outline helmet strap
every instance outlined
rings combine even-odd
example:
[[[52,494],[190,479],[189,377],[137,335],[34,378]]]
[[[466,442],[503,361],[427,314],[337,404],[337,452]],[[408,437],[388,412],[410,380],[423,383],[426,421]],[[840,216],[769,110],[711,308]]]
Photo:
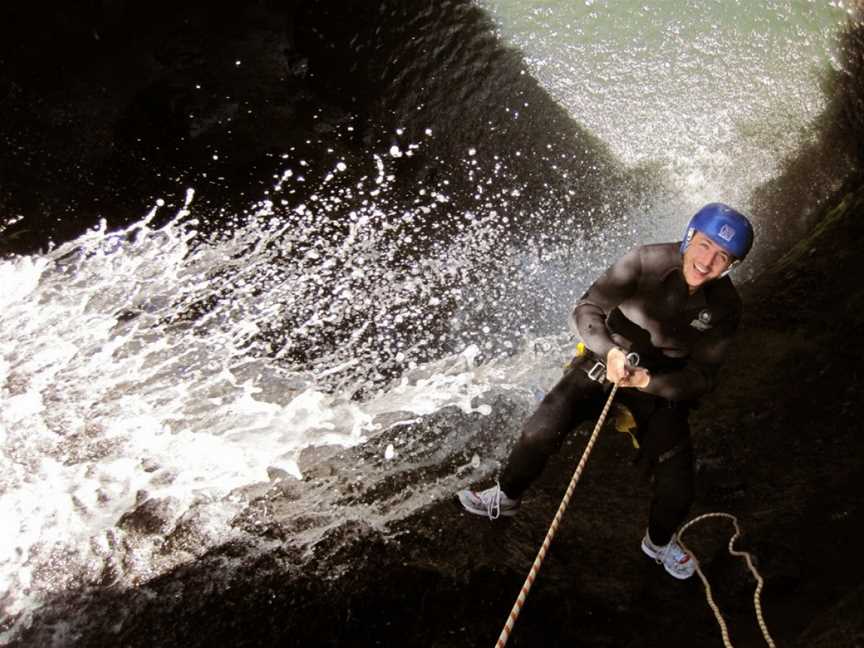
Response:
[[[740,262],[740,260],[736,259],[730,264],[729,268],[720,275],[720,278],[724,277],[730,273]]]
[[[692,240],[695,234],[696,230],[694,227],[689,227],[686,233],[685,239],[682,247],[682,251],[688,247]]]

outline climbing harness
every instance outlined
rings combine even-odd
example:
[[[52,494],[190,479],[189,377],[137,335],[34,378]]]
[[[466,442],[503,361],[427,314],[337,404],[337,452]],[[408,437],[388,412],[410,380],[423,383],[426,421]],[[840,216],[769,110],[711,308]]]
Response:
[[[496,648],[504,648],[517,619],[549,548],[574,491],[588,458],[610,409],[613,400],[618,388],[618,384],[614,384],[602,411],[573,475],[562,500],[526,579],[506,621],[503,629],[496,643]]]
[[[701,515],[686,523],[677,533],[677,541],[687,553],[694,555],[683,542],[682,537],[686,530],[700,521],[711,518],[725,518],[731,520],[735,528],[735,532],[728,544],[729,553],[734,556],[743,557],[747,565],[757,582],[757,586],[754,592],[754,607],[757,621],[767,645],[771,648],[775,648],[774,642],[767,628],[761,606],[761,592],[765,582],[754,565],[751,554],[734,548],[735,541],[742,534],[737,518],[733,515],[721,512],[714,512]],[[697,559],[695,564],[697,573],[703,584],[708,604],[711,608],[720,627],[723,643],[726,648],[733,648],[729,635],[728,629],[719,608],[714,600],[709,582],[701,570]]]
[[[576,352],[573,359],[564,368],[577,367],[579,362],[583,362],[586,360],[595,362],[592,366],[584,369],[589,378],[594,381],[602,384],[606,378],[606,365],[602,358],[588,349],[581,340],[576,346]],[[639,354],[635,352],[625,352],[627,362],[634,367],[638,366],[640,362]]]

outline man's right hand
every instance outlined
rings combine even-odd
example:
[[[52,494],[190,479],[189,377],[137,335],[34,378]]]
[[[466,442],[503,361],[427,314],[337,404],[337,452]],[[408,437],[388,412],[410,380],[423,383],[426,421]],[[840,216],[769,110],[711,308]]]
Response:
[[[627,361],[627,357],[626,352],[618,347],[614,347],[607,353],[606,364],[606,377],[609,381],[622,387],[628,387],[643,388],[647,386],[650,381],[650,374],[646,369],[637,367],[630,367]]]

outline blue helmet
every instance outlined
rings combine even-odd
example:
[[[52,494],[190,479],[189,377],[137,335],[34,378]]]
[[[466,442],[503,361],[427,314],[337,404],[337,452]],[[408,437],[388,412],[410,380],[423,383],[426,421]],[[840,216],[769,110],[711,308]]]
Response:
[[[693,236],[697,231],[702,233],[732,255],[739,261],[744,259],[750,250],[754,239],[754,234],[752,226],[748,219],[741,213],[722,203],[709,203],[703,207],[689,220],[680,249],[682,254],[689,244]]]

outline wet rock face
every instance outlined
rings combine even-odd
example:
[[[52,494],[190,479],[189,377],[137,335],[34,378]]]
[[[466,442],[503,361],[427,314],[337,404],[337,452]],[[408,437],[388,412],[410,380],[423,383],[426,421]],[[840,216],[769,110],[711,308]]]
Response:
[[[44,246],[50,239],[64,241],[103,217],[116,226],[138,219],[160,195],[170,204],[182,199],[183,187],[194,184],[216,205],[236,191],[248,200],[267,173],[268,152],[300,140],[293,116],[311,111],[290,57],[291,1],[276,6],[246,5],[226,12],[204,3],[187,3],[181,8],[158,2],[146,6],[121,2],[93,5],[88,12],[65,6],[19,5],[2,8],[3,75],[0,88],[5,117],[0,132],[6,151],[2,159],[4,181],[0,201],[4,214],[21,215],[24,220],[4,234],[4,248],[26,250]]]
[[[522,196],[511,197],[509,213],[517,227],[520,210],[537,211],[540,204],[558,204],[569,207],[596,208],[605,200],[621,200],[621,190],[607,193],[605,185],[613,186],[619,169],[604,145],[568,117],[529,74],[518,52],[500,45],[490,18],[476,4],[455,0],[435,2],[386,0],[371,7],[364,1],[337,3],[319,0],[303,4],[298,16],[296,34],[298,48],[308,56],[310,83],[356,117],[356,136],[368,146],[404,145],[409,142],[424,142],[418,159],[404,161],[399,171],[431,180],[438,176],[453,179],[453,168],[462,164],[468,154],[476,178],[491,177],[494,183],[509,181],[524,187]],[[457,181],[452,193],[474,194],[477,183]],[[501,187],[489,186],[490,193]]]
[[[815,128],[818,135],[782,161],[780,173],[757,189],[752,199],[753,211],[762,227],[758,243],[754,248],[752,258],[758,265],[775,260],[806,237],[828,208],[857,187],[860,172],[864,167],[864,53],[864,30],[859,23],[853,23],[841,34],[839,46],[841,67],[831,71],[823,81],[828,106],[816,121]]]
[[[282,169],[282,155],[306,160],[309,187],[331,168],[334,155],[351,162],[348,172],[372,174],[370,152],[423,143],[416,156],[400,158],[393,171],[408,203],[418,183],[431,186],[449,179],[454,208],[474,204],[478,177],[492,177],[487,194],[521,182],[523,191],[509,198],[515,228],[520,213],[531,223],[526,211],[542,202],[592,210],[620,196],[620,173],[604,146],[571,121],[526,72],[518,54],[497,42],[489,19],[472,2],[382,2],[371,11],[365,2],[318,1],[250,4],[222,9],[198,1],[177,7],[161,3],[101,3],[84,12],[64,6],[9,5],[0,10],[0,101],[3,109],[0,202],[0,251],[28,251],[71,238],[104,217],[114,228],[138,219],[162,196],[170,207],[180,207],[187,187],[197,189],[196,214],[215,228],[262,198]],[[531,110],[519,120],[513,115],[527,103]],[[604,196],[606,183],[619,189]],[[477,152],[467,166],[469,148]]]

